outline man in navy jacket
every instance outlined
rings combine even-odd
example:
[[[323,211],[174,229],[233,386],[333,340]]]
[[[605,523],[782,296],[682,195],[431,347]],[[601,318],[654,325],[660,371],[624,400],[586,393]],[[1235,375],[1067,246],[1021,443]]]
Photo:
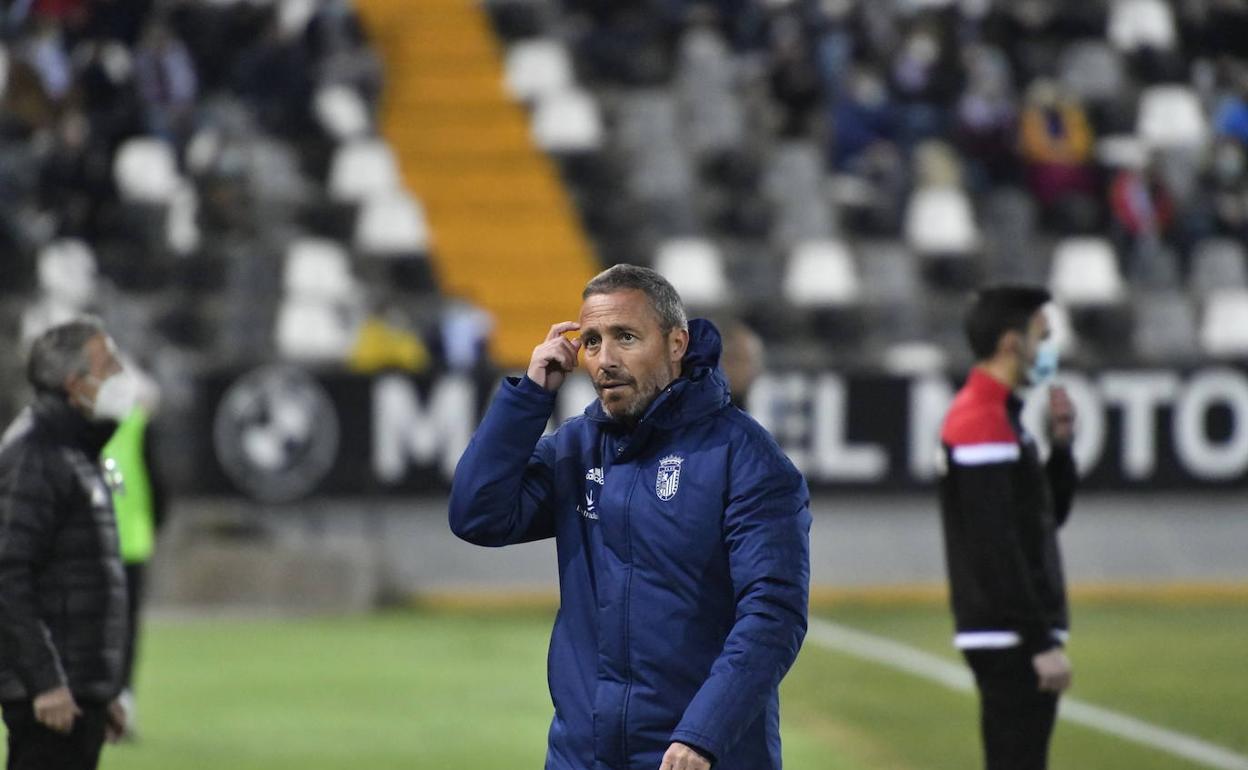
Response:
[[[586,285],[579,322],[557,323],[534,351],[526,376],[505,380],[455,471],[449,521],[456,536],[480,545],[497,546],[555,537],[562,603],[553,630],[547,666],[555,712],[549,734],[546,770],[731,770],[780,769],[778,685],[796,657],[805,633],[809,577],[809,509],[806,482],[762,427],[730,403],[730,392],[718,365],[721,343],[713,324],[687,319],[679,296],[665,278],[646,268],[618,264]],[[542,435],[554,409],[556,392],[582,354],[600,399],[549,436]]]

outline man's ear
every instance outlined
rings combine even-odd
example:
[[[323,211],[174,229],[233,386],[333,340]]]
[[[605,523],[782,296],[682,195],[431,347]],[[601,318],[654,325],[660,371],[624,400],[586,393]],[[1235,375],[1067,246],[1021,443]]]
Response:
[[[1009,329],[999,339],[997,347],[996,354],[999,355],[1006,353],[1022,355],[1024,343],[1024,336],[1018,331],[1014,329]]]
[[[62,383],[62,388],[66,398],[71,404],[75,404],[80,401],[80,385],[85,376],[75,373],[67,374]]]
[[[689,342],[689,333],[687,329],[676,328],[670,333],[668,338],[669,352],[669,361],[675,364],[679,364],[687,351]]]

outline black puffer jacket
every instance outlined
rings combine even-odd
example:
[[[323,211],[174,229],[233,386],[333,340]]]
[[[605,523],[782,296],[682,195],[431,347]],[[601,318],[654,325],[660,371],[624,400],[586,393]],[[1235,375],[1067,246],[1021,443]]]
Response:
[[[44,393],[14,421],[0,442],[0,700],[28,699],[61,685],[68,685],[78,700],[105,703],[119,693],[126,625],[126,590],[111,496],[96,459],[109,433],[90,423],[59,396]]]

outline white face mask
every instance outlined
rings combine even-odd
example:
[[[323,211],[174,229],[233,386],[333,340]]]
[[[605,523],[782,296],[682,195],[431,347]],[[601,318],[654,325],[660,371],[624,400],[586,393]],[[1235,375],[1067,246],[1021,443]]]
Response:
[[[92,417],[98,421],[110,420],[119,422],[128,416],[137,403],[138,387],[137,381],[123,370],[109,376],[100,383],[92,407]]]

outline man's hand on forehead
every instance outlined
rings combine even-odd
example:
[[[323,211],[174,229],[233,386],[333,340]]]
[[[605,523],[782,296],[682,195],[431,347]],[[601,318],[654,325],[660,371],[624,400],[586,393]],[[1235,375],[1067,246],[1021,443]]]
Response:
[[[534,349],[527,372],[528,378],[548,391],[554,392],[561,386],[567,374],[576,368],[578,353],[582,344],[579,338],[571,340],[564,336],[566,333],[580,330],[580,323],[573,321],[564,321],[551,326],[544,341]]]

